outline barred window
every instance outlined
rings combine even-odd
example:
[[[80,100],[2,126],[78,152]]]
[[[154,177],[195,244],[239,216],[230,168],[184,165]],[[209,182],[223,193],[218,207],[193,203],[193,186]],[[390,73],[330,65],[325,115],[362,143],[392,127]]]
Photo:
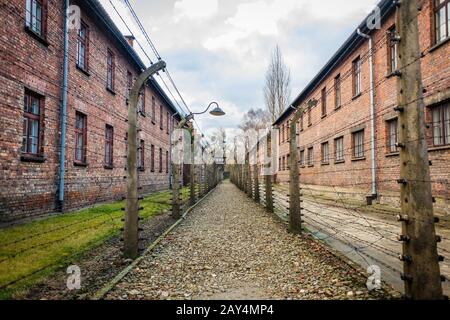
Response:
[[[432,122],[433,134],[433,142],[434,146],[439,146],[450,145],[450,101],[448,103],[431,108],[432,114],[432,118],[433,124]]]
[[[355,132],[352,134],[353,140],[353,157],[357,159],[358,158],[363,158],[365,154],[364,145],[364,130],[362,130],[360,131]]]
[[[138,159],[138,168],[140,171],[144,171],[145,169],[145,142],[144,140],[140,140],[139,146]]]
[[[305,165],[305,150],[301,150],[300,152],[299,161],[300,165],[303,166]]]
[[[340,137],[336,139],[335,140],[335,161],[337,162],[341,162],[345,160],[344,147],[344,137]]]
[[[314,164],[314,151],[313,147],[309,147],[311,148],[308,148],[307,158],[308,166],[313,166]]]
[[[105,166],[109,167],[113,167],[113,148],[114,134],[114,130],[112,126],[108,125],[106,125],[105,132]]]
[[[114,91],[114,84],[115,78],[114,80],[115,64],[115,57],[112,51],[108,49],[107,56],[107,89]]]
[[[359,57],[353,61],[353,95],[356,96],[360,94],[361,94],[361,80],[362,82],[361,71],[362,61],[360,57]]]
[[[394,119],[387,122],[387,128],[388,146],[387,144],[388,149],[388,153],[394,153],[398,152],[397,144],[398,142],[398,119]]]
[[[324,164],[328,164],[330,160],[329,149],[329,143],[327,142],[323,143],[322,144],[321,149],[322,159],[322,163]]]
[[[341,107],[341,79],[340,75],[341,74],[337,75],[334,81],[335,100],[335,109],[337,109]]]
[[[392,73],[398,69],[398,42],[393,40],[396,35],[396,27],[394,26],[388,30],[387,42],[388,40],[388,73]]]

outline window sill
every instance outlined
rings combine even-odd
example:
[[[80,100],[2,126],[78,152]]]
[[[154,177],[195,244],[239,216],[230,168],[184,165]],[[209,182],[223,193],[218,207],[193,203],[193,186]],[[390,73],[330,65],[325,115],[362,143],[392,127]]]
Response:
[[[354,158],[350,161],[355,162],[362,161],[366,160],[366,157],[357,157],[359,158]]]
[[[106,87],[106,90],[111,93],[111,94],[116,95],[116,92],[112,89],[108,87]]]
[[[431,47],[429,50],[429,52],[432,52],[436,50],[447,43],[450,42],[450,37],[447,38]]]
[[[22,160],[20,161],[27,162],[43,163],[46,161],[46,157],[43,155],[26,154],[22,154],[20,159]]]
[[[395,71],[392,71],[389,73],[388,74],[386,77],[388,79],[392,78],[396,76],[397,76],[397,74],[398,70],[393,70]]]
[[[153,119],[151,122],[154,126],[156,123]]]
[[[48,41],[42,36],[33,31],[32,29],[27,26],[25,26],[25,31],[29,34],[34,38],[40,42],[45,46],[48,47],[49,45]]]
[[[90,77],[90,73],[86,70],[77,64],[76,65],[76,69],[77,69],[84,74],[89,77]]]
[[[355,95],[352,97],[352,100],[356,100],[362,96],[362,93],[359,93]]]
[[[337,110],[341,109],[342,105],[338,105],[340,106],[336,106],[335,109],[336,110]]]
[[[338,160],[333,163],[335,164],[341,164],[345,163],[345,160]]]
[[[323,119],[327,117],[326,113],[324,116],[323,114],[321,118]]]
[[[73,162],[74,166],[79,167],[88,167],[88,163],[75,161]]]
[[[145,172],[145,168],[140,167],[139,169],[138,167],[138,171],[143,172]]]
[[[329,166],[330,164],[330,162],[322,162],[321,165],[324,166]]]
[[[427,150],[430,152],[435,151],[445,150],[450,149],[450,145],[446,145],[442,146],[431,147]]]
[[[104,165],[104,169],[107,170],[113,170],[114,168],[114,166],[110,165]]]
[[[314,165],[308,165],[308,168],[310,168],[314,167]]]
[[[396,157],[400,155],[400,153],[398,152],[391,152],[389,153],[388,154],[387,152],[386,157]]]

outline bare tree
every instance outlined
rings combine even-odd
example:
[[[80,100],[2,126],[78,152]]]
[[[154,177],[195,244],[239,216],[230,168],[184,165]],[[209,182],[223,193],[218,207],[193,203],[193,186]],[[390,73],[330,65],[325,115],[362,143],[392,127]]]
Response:
[[[267,129],[271,126],[271,114],[267,110],[261,109],[251,109],[246,113],[244,115],[242,121],[239,127],[241,130],[246,131],[252,129],[257,131]]]
[[[264,94],[267,110],[270,112],[272,123],[282,114],[290,100],[291,90],[291,77],[289,69],[284,62],[281,51],[278,45],[277,45],[272,53],[270,64],[266,72],[266,77],[265,81]]]

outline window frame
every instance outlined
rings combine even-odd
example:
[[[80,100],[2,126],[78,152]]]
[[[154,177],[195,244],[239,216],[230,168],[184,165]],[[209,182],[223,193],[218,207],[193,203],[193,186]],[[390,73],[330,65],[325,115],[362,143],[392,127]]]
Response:
[[[25,26],[26,30],[30,31],[32,34],[45,41],[47,36],[47,11],[48,13],[47,6],[47,0],[26,0],[25,7]],[[33,4],[37,4],[35,3],[39,3],[41,8],[40,15],[40,31],[36,30],[33,26],[35,18],[37,17],[33,17]]]
[[[139,143],[138,156],[138,170],[143,172],[144,170],[145,172],[145,140],[141,139],[140,139]]]
[[[169,173],[169,151],[166,150],[166,173]]]
[[[152,143],[151,148],[151,172],[155,172],[155,147]]]
[[[312,146],[307,149],[307,163],[308,167],[313,167],[314,165],[314,147]]]
[[[398,118],[394,118],[386,121],[386,135],[387,139],[386,144],[387,154],[395,154],[399,152],[397,144],[398,143],[399,129],[398,122]],[[395,130],[394,134],[392,131],[394,122],[395,124]],[[393,142],[392,138],[393,140],[394,138],[394,144]]]
[[[22,156],[29,157],[43,157],[43,125],[45,101],[43,96],[37,93],[27,89],[26,88],[24,92],[23,109],[23,118],[22,143],[21,152]],[[31,150],[30,143],[31,131],[31,127],[29,124],[30,121],[37,122],[38,124],[37,142],[36,153],[29,151]],[[39,114],[37,114],[30,112],[32,103],[32,99],[34,99],[38,102]],[[24,142],[25,120],[27,121],[26,134],[26,150],[24,150],[25,145]]]
[[[393,39],[397,33],[396,25],[393,25],[388,29],[387,34],[387,68],[388,66],[387,72],[389,76],[391,74],[398,70],[398,43],[397,41],[393,41]]]
[[[161,103],[160,108],[160,130],[164,130],[164,118],[163,114],[164,108],[163,110],[163,106]]]
[[[450,9],[450,0],[444,0],[443,3],[439,4],[437,0],[432,0],[433,11],[432,16],[433,14],[433,24],[432,28],[434,35],[434,44],[437,45],[446,41],[450,38],[450,23],[449,19],[450,19],[449,15]],[[441,9],[444,9],[445,15],[445,27],[446,36],[441,38],[440,33],[440,29],[441,25],[437,25],[439,24],[438,14],[439,16]]]
[[[327,115],[327,89],[325,86],[321,91],[321,105],[322,117],[326,117]]]
[[[163,150],[160,146],[159,151],[159,173],[163,173]]]
[[[116,68],[115,61],[115,56],[114,52],[110,49],[108,47],[107,54],[107,70],[106,87],[108,91],[114,92],[115,88],[115,66]]]
[[[87,161],[87,124],[88,126],[87,119],[87,115],[79,111],[76,111],[75,120],[75,146],[74,163],[77,164],[82,165],[86,165]],[[82,138],[81,158],[78,158],[79,144],[79,138],[80,134]],[[78,119],[79,117],[83,119],[83,124],[82,128],[78,128]]]
[[[432,138],[433,147],[445,147],[450,146],[450,123],[448,130],[446,126],[445,114],[445,110],[447,107],[450,115],[450,102],[446,102],[432,107],[430,108],[431,116]],[[440,129],[439,127],[440,134],[440,138],[442,142],[436,145],[435,127],[434,114],[435,110],[439,110],[439,119]],[[448,121],[446,122],[450,121],[450,116]],[[446,131],[449,130],[449,132]]]
[[[299,153],[299,162],[300,166],[304,167],[305,165],[305,149],[301,149]]]
[[[110,169],[114,167],[114,138],[114,130],[113,126],[106,124],[105,127],[105,155],[104,162],[105,168],[109,168]],[[109,147],[109,153],[108,150],[108,145]],[[108,156],[109,158],[109,163],[108,160]]]
[[[77,68],[81,69],[82,71],[87,72],[89,71],[89,26],[82,20],[81,19],[80,28],[77,32],[77,51],[76,64]],[[84,56],[83,65],[80,64],[80,45],[84,45]],[[83,39],[80,35],[81,31],[84,26],[85,30],[85,38]]]
[[[329,164],[330,162],[329,142],[328,141],[321,143],[321,163],[324,165]],[[327,151],[325,155],[325,150]],[[323,147],[327,146],[326,147],[326,148]]]
[[[352,70],[353,92],[353,96],[354,98],[359,96],[362,92],[362,60],[360,56],[357,57],[357,58],[353,60],[352,65]]]
[[[352,157],[354,160],[361,159],[365,158],[366,154],[365,149],[365,130],[363,129],[353,132],[352,133]]]
[[[155,124],[156,122],[156,100],[154,96],[152,96],[152,123]]]
[[[335,100],[335,108],[336,110],[342,107],[342,90],[341,75],[339,74],[335,77],[334,82]]]
[[[345,162],[345,145],[344,136],[341,136],[334,139],[334,151],[335,163],[341,163]],[[337,148],[340,147],[341,145],[341,148]]]

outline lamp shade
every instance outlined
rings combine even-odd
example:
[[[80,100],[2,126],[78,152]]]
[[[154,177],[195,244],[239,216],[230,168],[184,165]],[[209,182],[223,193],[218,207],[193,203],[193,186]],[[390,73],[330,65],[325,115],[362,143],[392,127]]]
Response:
[[[225,112],[219,107],[217,107],[211,111],[210,114],[214,116],[224,116],[225,114]]]

